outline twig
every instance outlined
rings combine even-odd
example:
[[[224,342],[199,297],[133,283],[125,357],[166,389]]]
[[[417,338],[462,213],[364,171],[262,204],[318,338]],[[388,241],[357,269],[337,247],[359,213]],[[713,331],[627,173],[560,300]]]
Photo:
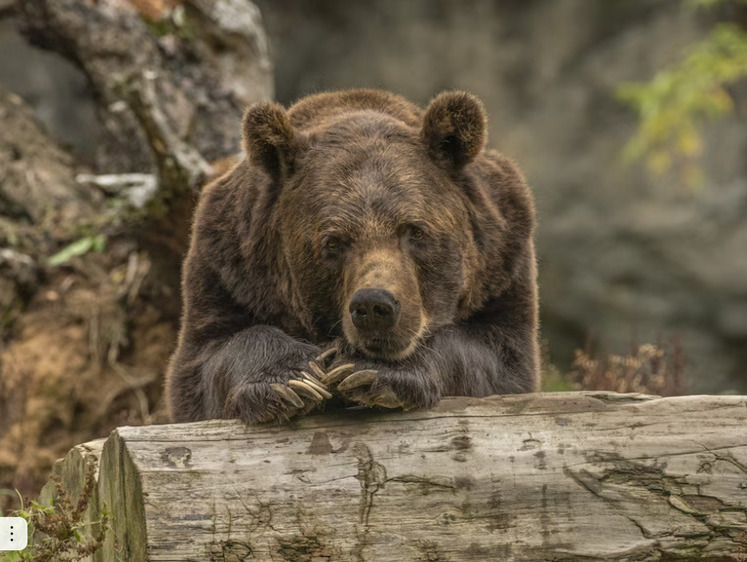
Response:
[[[169,125],[166,117],[158,105],[155,87],[156,74],[151,71],[144,71],[140,75],[123,81],[121,85],[121,94],[138,120],[147,138],[156,161],[158,170],[159,188],[155,198],[163,202],[175,196],[191,191],[196,191],[204,180],[213,172],[208,162],[192,147],[181,139]]]

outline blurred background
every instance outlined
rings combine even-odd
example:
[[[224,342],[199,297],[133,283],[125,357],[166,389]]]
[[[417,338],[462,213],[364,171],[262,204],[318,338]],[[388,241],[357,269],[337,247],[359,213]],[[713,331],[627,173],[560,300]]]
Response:
[[[390,89],[422,105],[443,89],[467,89],[483,99],[490,118],[490,145],[517,160],[534,191],[539,214],[538,242],[545,390],[606,389],[664,394],[747,392],[747,3],[739,0],[419,0],[358,3],[329,0],[98,0],[0,0],[0,486],[34,496],[53,462],[74,444],[105,435],[116,425],[164,422],[162,376],[177,333],[179,263],[187,245],[189,216],[201,185],[236,162],[242,109],[256,100],[274,98],[285,104],[317,91],[363,86]]]

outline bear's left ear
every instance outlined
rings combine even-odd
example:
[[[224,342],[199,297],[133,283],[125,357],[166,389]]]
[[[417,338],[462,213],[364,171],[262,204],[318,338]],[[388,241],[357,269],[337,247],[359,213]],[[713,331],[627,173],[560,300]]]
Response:
[[[281,179],[292,173],[296,156],[303,142],[302,135],[296,133],[285,110],[281,105],[274,102],[263,102],[254,105],[247,110],[244,116],[242,125],[243,141],[243,147],[251,163],[264,169],[276,180]]]
[[[466,92],[443,92],[431,101],[424,115],[421,136],[432,158],[446,169],[453,170],[461,168],[472,161],[485,146],[487,134],[487,118],[482,103],[474,96]]]

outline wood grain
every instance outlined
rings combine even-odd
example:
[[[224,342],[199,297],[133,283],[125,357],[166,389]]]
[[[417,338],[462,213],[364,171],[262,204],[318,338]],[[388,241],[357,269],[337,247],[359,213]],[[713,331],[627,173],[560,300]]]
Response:
[[[348,411],[312,416],[290,425],[247,427],[233,420],[117,429],[105,443],[101,457],[98,498],[113,512],[114,528],[99,559],[161,560],[567,560],[590,559],[653,560],[667,557],[747,560],[747,396],[693,396],[663,399],[639,395],[577,392],[445,400],[433,410],[407,413]]]

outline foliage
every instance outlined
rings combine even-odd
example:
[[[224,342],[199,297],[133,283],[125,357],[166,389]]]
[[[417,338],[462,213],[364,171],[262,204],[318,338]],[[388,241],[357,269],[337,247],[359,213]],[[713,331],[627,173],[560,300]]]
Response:
[[[81,238],[67,246],[57,253],[50,257],[47,261],[48,265],[53,266],[61,265],[68,262],[74,257],[84,255],[90,251],[103,252],[106,246],[106,238],[102,235],[92,235]]]
[[[0,553],[0,562],[34,561],[38,562],[79,561],[91,555],[102,546],[108,526],[109,514],[106,510],[102,510],[98,521],[88,523],[84,521],[84,515],[87,511],[96,482],[95,476],[96,462],[88,462],[84,487],[77,501],[73,502],[63,486],[59,475],[55,475],[51,478],[55,484],[55,498],[50,506],[44,506],[33,500],[27,510],[22,506],[16,515],[25,518],[29,524],[29,546],[22,551],[13,551]]]
[[[597,354],[592,351],[591,339],[587,344],[586,349],[576,349],[570,371],[562,371],[549,361],[549,352],[544,341],[542,346],[543,358],[542,392],[558,392],[575,390],[629,392],[666,396],[684,395],[688,393],[685,374],[686,360],[681,340],[676,338],[654,344],[648,343],[635,345],[629,354]]]
[[[726,1],[724,0],[689,0],[688,2],[691,6],[696,7],[711,7],[722,4]],[[738,3],[747,4],[747,0],[732,0],[733,2]]]
[[[575,390],[573,385],[568,376],[553,365],[547,365],[542,375],[541,388],[541,392],[563,392]]]
[[[626,393],[632,392],[665,396],[680,395],[686,394],[685,372],[685,360],[680,339],[675,339],[666,344],[642,344],[637,346],[627,355],[612,354],[601,358],[594,357],[589,349],[583,350],[576,350],[569,377],[574,387],[579,390],[605,390]]]
[[[628,160],[645,159],[651,172],[658,174],[673,171],[690,187],[698,187],[705,181],[697,161],[702,152],[701,126],[707,121],[728,115],[733,111],[734,102],[726,87],[747,76],[747,33],[734,24],[722,23],[715,26],[704,40],[692,46],[683,60],[661,71],[648,83],[627,83],[620,86],[618,93],[620,99],[633,107],[639,115],[639,125],[636,133],[625,148],[624,155]],[[689,4],[695,6],[711,6],[722,3],[724,0],[690,0]]]

